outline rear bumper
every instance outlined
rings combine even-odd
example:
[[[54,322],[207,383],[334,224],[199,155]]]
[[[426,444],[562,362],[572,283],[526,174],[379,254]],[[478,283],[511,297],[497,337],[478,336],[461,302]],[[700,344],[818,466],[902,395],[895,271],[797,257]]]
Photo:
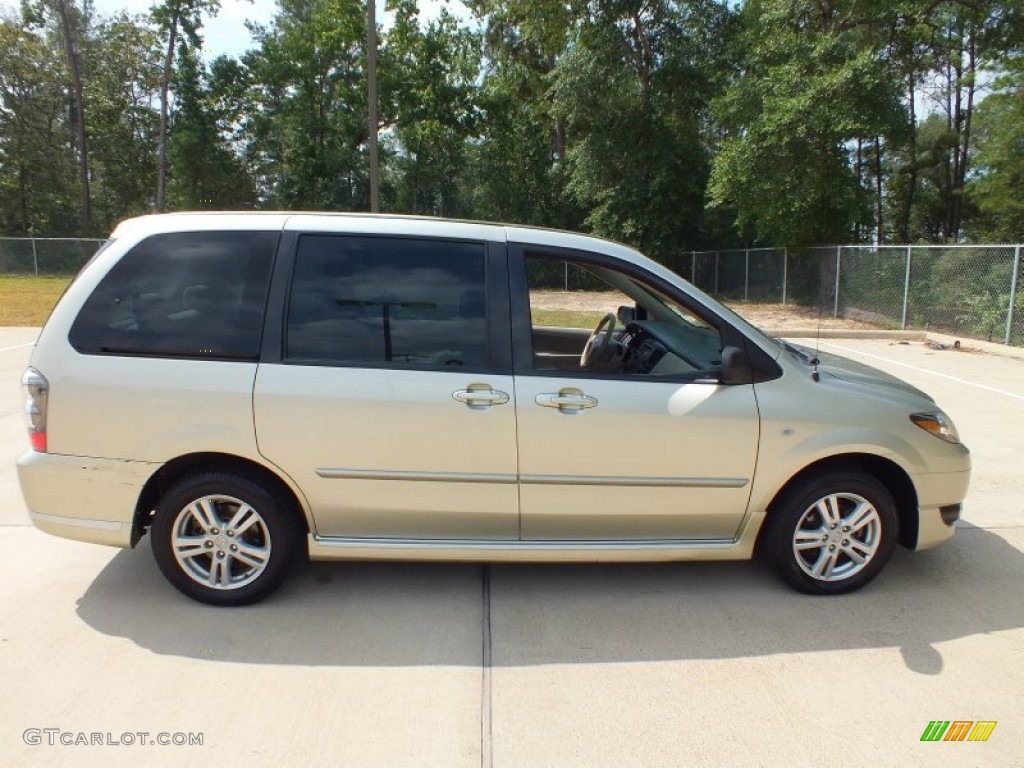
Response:
[[[17,462],[21,490],[33,524],[41,530],[60,537],[126,548],[132,545],[132,527],[135,510],[143,486],[159,465],[139,462],[48,454],[29,451],[22,455]]]

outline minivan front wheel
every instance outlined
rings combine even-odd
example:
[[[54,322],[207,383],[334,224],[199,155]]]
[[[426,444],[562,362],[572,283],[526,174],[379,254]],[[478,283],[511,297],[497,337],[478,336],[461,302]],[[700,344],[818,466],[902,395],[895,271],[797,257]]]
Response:
[[[888,489],[872,476],[849,472],[836,472],[810,478],[789,491],[772,506],[769,541],[770,554],[785,581],[798,590],[811,594],[840,594],[858,589],[876,576],[891,556],[897,536],[896,506]]]
[[[279,586],[287,574],[301,541],[292,505],[277,492],[250,478],[222,473],[208,473],[183,480],[171,488],[157,503],[151,531],[152,546],[157,563],[165,577],[182,593],[198,601],[219,606],[247,605],[263,599]]]

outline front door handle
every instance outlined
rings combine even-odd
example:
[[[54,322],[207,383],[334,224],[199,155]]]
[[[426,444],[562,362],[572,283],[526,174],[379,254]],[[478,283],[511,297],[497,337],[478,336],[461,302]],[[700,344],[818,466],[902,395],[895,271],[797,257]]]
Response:
[[[535,396],[535,401],[539,406],[558,408],[560,412],[570,414],[580,413],[583,409],[592,408],[598,405],[598,400],[594,397],[584,394],[581,390],[574,388],[563,388],[557,393],[542,393]]]
[[[502,391],[493,389],[489,384],[481,383],[474,383],[469,385],[467,389],[453,391],[452,398],[465,404],[470,408],[476,410],[485,410],[495,405],[502,405],[508,403],[510,398],[508,394]]]

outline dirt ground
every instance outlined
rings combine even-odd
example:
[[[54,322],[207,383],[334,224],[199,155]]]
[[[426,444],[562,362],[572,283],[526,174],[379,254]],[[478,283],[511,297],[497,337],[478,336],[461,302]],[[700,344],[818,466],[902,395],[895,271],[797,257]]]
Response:
[[[826,312],[819,313],[818,308],[787,304],[759,304],[739,302],[725,302],[728,306],[756,326],[769,328],[814,328],[871,329],[875,327],[870,324],[844,318],[835,318]],[[534,291],[531,300],[541,309],[559,309],[584,312],[604,312],[616,308],[624,299],[623,295],[613,291],[603,292],[568,291]]]

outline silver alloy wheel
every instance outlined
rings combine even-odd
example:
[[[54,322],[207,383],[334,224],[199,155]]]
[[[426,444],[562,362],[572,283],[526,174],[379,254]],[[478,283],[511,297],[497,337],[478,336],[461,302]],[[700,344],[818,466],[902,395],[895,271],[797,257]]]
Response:
[[[182,509],[175,519],[172,531],[172,546],[175,558],[184,573],[201,585],[218,590],[237,589],[251,583],[263,573],[270,561],[271,549],[271,537],[265,520],[255,509],[237,498],[223,495],[208,495],[195,500]]]
[[[828,582],[842,581],[859,573],[869,564],[879,547],[882,535],[882,521],[875,507],[863,497],[852,493],[835,493],[824,497],[810,505],[798,521],[793,534],[792,548],[797,564],[808,575],[817,580]]]

